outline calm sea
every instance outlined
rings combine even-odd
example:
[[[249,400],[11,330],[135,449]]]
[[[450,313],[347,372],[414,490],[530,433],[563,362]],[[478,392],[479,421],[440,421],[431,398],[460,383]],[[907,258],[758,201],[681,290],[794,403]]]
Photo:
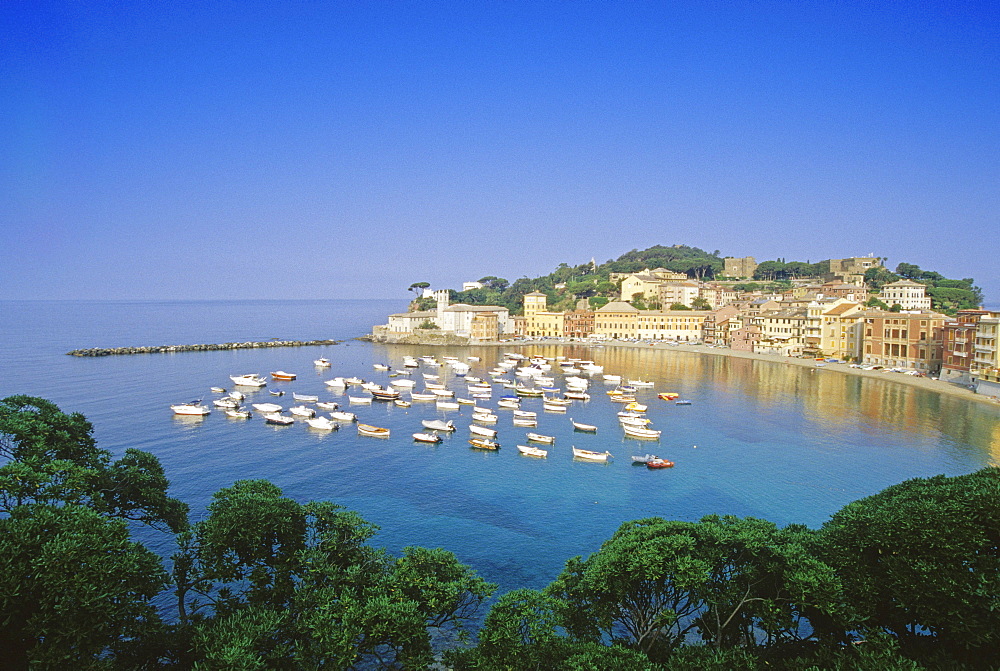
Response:
[[[964,474],[1000,461],[1000,410],[896,384],[785,364],[667,351],[594,347],[523,347],[520,352],[593,359],[609,373],[655,381],[655,391],[675,391],[693,403],[685,407],[658,400],[652,390],[638,393],[663,437],[658,443],[624,438],[600,377],[591,384],[592,401],[575,403],[565,415],[543,412],[538,398],[523,403],[539,414],[538,432],[558,437],[546,460],[524,457],[515,450],[528,429],[513,427],[510,411],[498,410],[501,451],[487,454],[468,447],[469,408],[443,414],[427,403],[405,409],[382,403],[351,408],[366,422],[392,429],[390,440],[359,437],[353,427],[322,435],[301,424],[274,428],[261,420],[233,421],[219,410],[203,420],[174,417],[169,404],[211,396],[210,386],[232,387],[228,375],[283,370],[298,373],[297,381],[268,386],[347,402],[322,383],[335,375],[389,381],[371,365],[381,361],[401,368],[403,354],[481,356],[470,374],[483,376],[505,349],[479,348],[431,349],[381,346],[352,340],[406,305],[404,301],[0,302],[0,397],[25,393],[51,399],[67,412],[80,411],[93,423],[99,445],[117,454],[132,446],[158,455],[172,483],[172,494],[190,503],[196,520],[214,492],[242,478],[267,478],[297,500],[327,499],[355,510],[382,528],[374,542],[395,552],[408,545],[447,548],[503,589],[547,585],[569,557],[594,551],[623,521],[652,515],[691,521],[710,513],[763,517],[782,525],[795,522],[817,527],[844,504],[911,477]],[[227,342],[271,339],[344,339],[343,344],[322,347],[79,358],[64,355],[74,348]],[[416,445],[411,438],[424,418],[454,419],[460,429],[439,446]],[[655,453],[677,462],[674,469],[654,471],[629,463],[631,454]],[[571,445],[614,454],[610,464],[580,462],[571,458]],[[574,432],[569,418],[599,426],[597,434]],[[442,367],[442,381],[465,396],[465,386]],[[333,368],[318,371],[311,362],[322,355],[332,360]],[[252,395],[251,402],[276,400],[265,389]],[[168,553],[166,538],[143,539]],[[291,406],[290,393],[277,401]]]

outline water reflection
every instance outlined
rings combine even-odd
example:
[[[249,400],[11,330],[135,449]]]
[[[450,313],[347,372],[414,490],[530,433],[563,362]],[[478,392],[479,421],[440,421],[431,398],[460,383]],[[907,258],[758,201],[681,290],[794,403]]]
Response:
[[[937,447],[942,445],[963,453],[960,458],[981,460],[985,463],[1000,464],[1000,409],[895,382],[843,373],[829,369],[797,366],[780,360],[770,361],[639,347],[598,347],[568,344],[511,347],[445,348],[434,350],[435,356],[481,357],[472,374],[484,377],[507,350],[552,358],[561,357],[591,360],[604,367],[605,373],[621,375],[623,379],[648,379],[654,382],[656,391],[674,391],[699,403],[713,403],[714,413],[707,419],[726,434],[747,443],[760,443],[772,437],[776,423],[824,440],[875,440]],[[378,355],[401,366],[402,355],[418,356],[428,353],[427,348],[395,346],[383,348]],[[600,375],[593,375],[591,393],[600,395],[606,387]],[[651,412],[664,410],[650,406]]]

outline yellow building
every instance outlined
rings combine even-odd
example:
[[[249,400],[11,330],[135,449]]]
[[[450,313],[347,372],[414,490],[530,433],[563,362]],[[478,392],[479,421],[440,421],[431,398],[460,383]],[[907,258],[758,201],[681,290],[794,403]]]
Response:
[[[595,311],[594,335],[617,339],[629,339],[636,338],[637,322],[639,310],[630,304],[620,301],[613,301]]]
[[[532,292],[524,296],[524,322],[523,335],[530,337],[560,337],[564,335],[564,314],[560,312],[553,312],[547,311],[547,299],[545,294],[540,292]]]
[[[861,352],[863,318],[861,314],[865,308],[860,303],[844,302],[824,311],[820,316],[821,322],[819,341],[819,348],[825,356],[841,359],[857,359]]]
[[[636,316],[636,338],[655,340],[702,341],[705,319],[711,315],[711,311],[671,310],[665,311],[640,311]]]

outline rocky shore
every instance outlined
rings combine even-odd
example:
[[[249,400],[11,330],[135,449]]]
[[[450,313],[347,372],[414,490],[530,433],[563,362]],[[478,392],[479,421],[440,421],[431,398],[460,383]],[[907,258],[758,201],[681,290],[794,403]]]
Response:
[[[66,355],[81,357],[96,357],[121,355],[167,353],[202,351],[210,351],[283,347],[296,347],[326,345],[337,345],[340,341],[333,340],[310,340],[306,341],[292,340],[271,340],[251,342],[235,342],[216,344],[204,344],[182,345],[100,348],[79,349],[70,351]]]

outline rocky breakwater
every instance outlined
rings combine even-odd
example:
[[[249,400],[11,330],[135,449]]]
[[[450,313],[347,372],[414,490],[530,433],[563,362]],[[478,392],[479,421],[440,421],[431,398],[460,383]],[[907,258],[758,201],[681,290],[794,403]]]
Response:
[[[80,357],[95,357],[121,355],[209,351],[282,347],[296,347],[326,345],[336,345],[340,341],[332,340],[271,340],[251,342],[235,342],[216,344],[205,344],[127,347],[78,349],[67,352],[68,355]]]

